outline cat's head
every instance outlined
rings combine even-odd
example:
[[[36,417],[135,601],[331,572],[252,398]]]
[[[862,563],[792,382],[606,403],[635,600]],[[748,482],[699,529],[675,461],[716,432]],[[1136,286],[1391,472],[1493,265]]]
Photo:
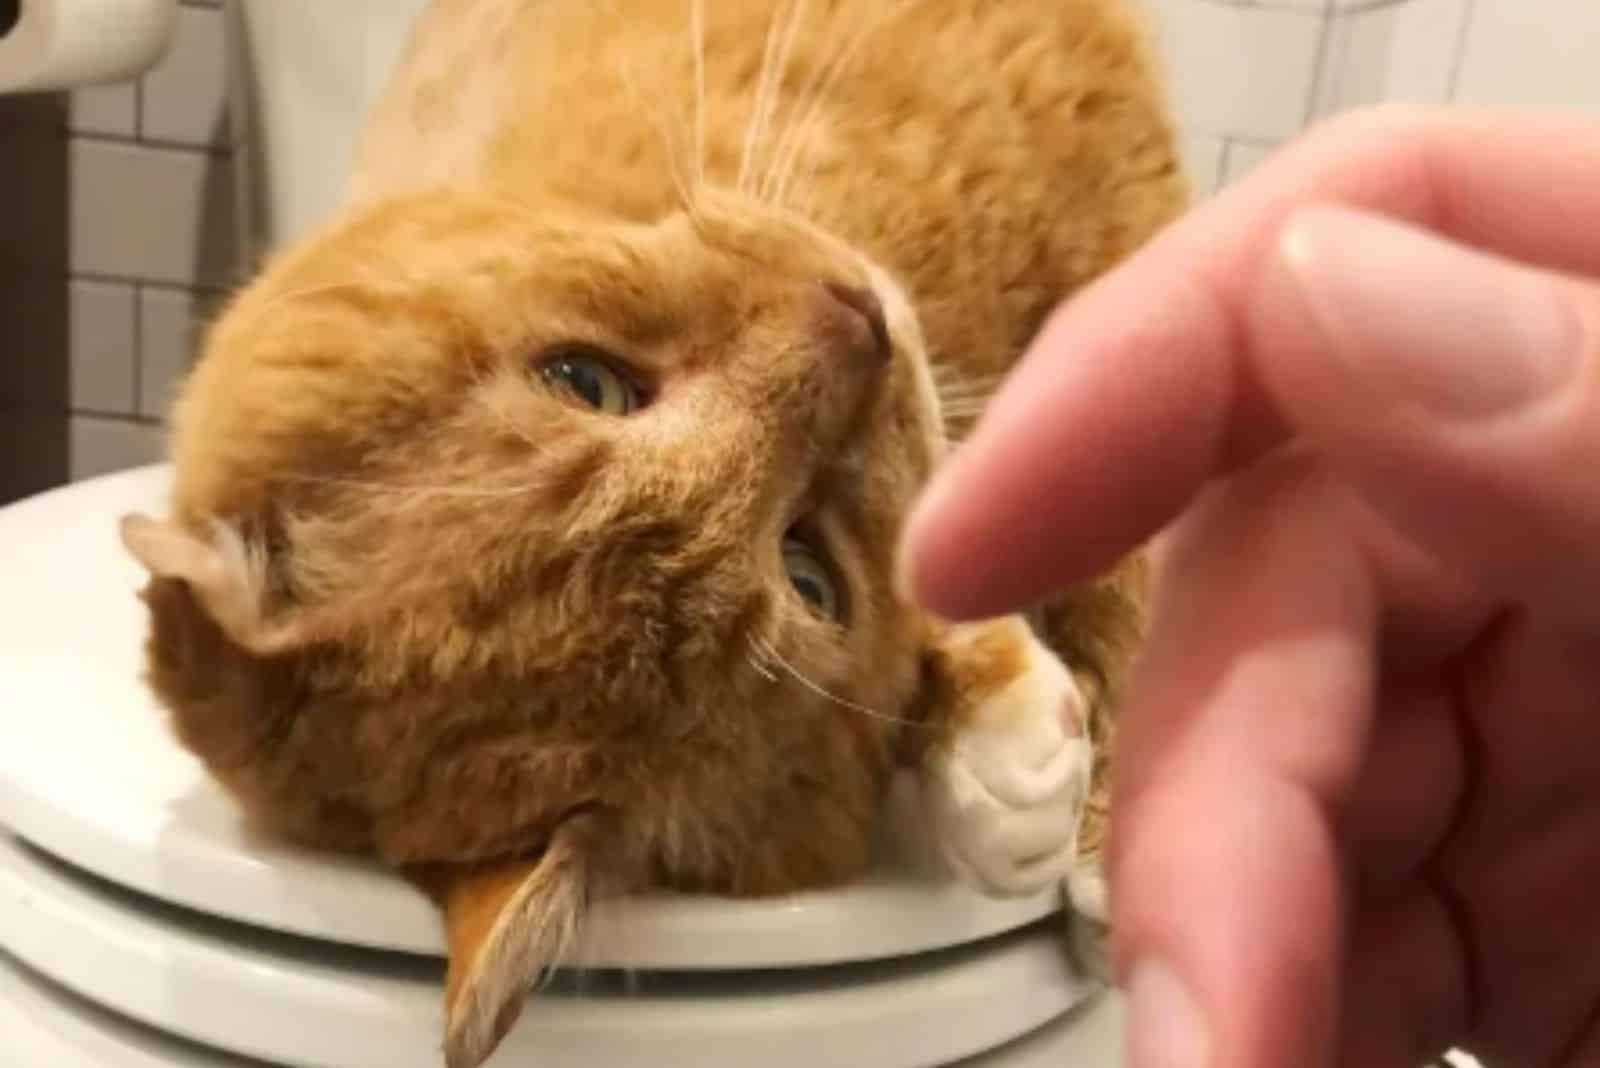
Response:
[[[243,673],[271,667],[274,701],[292,691],[296,708],[263,709],[254,739],[315,754],[270,777],[249,764],[274,758],[235,739],[226,763],[185,735],[245,800],[270,809],[298,790],[371,827],[377,848],[394,862],[481,859],[533,846],[572,805],[652,806],[640,823],[657,827],[650,860],[708,885],[824,881],[861,862],[874,797],[895,748],[917,736],[927,621],[893,595],[893,546],[902,517],[944,448],[938,402],[913,312],[893,281],[856,252],[796,219],[708,195],[697,210],[650,225],[610,223],[465,192],[433,192],[377,205],[278,259],[220,318],[174,412],[174,517],[132,526],[129,542],[160,581],[182,583],[191,596],[155,598],[154,681],[183,724],[203,676],[235,660]],[[790,805],[818,824],[819,842],[763,858],[760,826]],[[226,647],[184,656],[195,626],[162,618],[195,611],[217,625]],[[551,756],[508,766],[537,740]],[[758,871],[732,874],[737,855]]]

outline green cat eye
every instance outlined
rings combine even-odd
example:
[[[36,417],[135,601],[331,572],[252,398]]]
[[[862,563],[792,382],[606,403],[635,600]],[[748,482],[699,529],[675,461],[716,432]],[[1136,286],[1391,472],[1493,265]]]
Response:
[[[818,554],[803,542],[793,539],[785,539],[782,548],[784,566],[793,588],[819,616],[829,620],[839,620],[842,608],[840,595],[831,571]]]
[[[614,369],[607,354],[585,345],[563,345],[545,355],[538,369],[539,376],[549,385],[591,408],[609,415],[627,415],[641,407],[643,400],[641,392],[634,383]]]

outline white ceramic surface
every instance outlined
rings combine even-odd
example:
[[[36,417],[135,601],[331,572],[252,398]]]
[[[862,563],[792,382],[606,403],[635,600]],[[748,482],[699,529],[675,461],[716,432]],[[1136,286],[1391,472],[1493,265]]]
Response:
[[[255,925],[346,944],[437,954],[443,946],[433,907],[407,885],[372,865],[292,850],[247,834],[230,803],[170,737],[161,710],[139,680],[145,617],[135,594],[143,575],[118,544],[115,521],[128,510],[161,513],[169,472],[156,466],[69,486],[0,511],[0,739],[0,822],[42,847],[108,879],[175,903]],[[667,896],[614,903],[599,910],[576,959],[590,965],[696,969],[791,966],[879,958],[958,944],[1022,926],[1059,908],[1059,895],[995,902],[907,863],[887,864],[863,884],[840,891],[753,902]],[[915,827],[908,822],[898,841],[915,841]]]
[[[344,176],[368,107],[382,86],[404,45],[411,24],[428,0],[239,0],[232,4],[235,66],[244,76],[236,82],[235,103],[247,119],[242,135],[249,148],[259,238],[270,245],[294,238],[323,221],[341,195]]]
[[[717,1063],[785,1068],[851,1063],[882,1068],[928,1068],[991,1050],[1035,1030],[1093,996],[1096,991],[1069,966],[1059,925],[1048,922],[989,942],[919,958],[824,970],[686,975],[592,973],[538,995],[506,1044],[505,1062],[527,1061],[545,1068],[702,1068],[713,1053]],[[443,971],[435,961],[400,954],[348,949],[271,934],[160,904],[83,875],[7,836],[0,836],[0,942],[17,960],[100,1006],[196,1041],[257,1058],[318,1068],[437,1068]]]
[[[0,951],[0,1026],[6,1065],[21,1068],[262,1068],[258,1063],[184,1042],[151,1028],[127,1020],[88,1003],[23,967],[15,960]]]
[[[262,1063],[189,1043],[107,1012],[54,985],[0,953],[0,1035],[4,1035],[8,1063],[26,1068],[262,1068]],[[961,1062],[951,1068],[1116,1068],[1120,1063],[1120,1031],[1124,1014],[1120,1001],[1109,995],[1094,1000],[1005,1047]],[[518,1062],[532,1066],[542,1061],[498,1057],[491,1068],[517,1068]],[[746,1064],[739,1068],[765,1068]]]

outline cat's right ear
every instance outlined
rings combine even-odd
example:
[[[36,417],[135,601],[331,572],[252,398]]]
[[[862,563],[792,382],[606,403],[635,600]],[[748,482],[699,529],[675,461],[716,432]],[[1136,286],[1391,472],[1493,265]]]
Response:
[[[476,1068],[492,1055],[517,1021],[529,995],[541,978],[571,947],[587,910],[591,886],[591,863],[582,816],[557,830],[544,852],[533,857],[477,866],[434,866],[409,872],[410,878],[434,900],[444,915],[449,953],[445,1011],[445,1058],[448,1068]]]
[[[265,612],[266,569],[264,555],[252,552],[237,532],[221,522],[214,524],[211,539],[202,539],[174,524],[135,514],[123,517],[119,529],[123,546],[157,580],[168,580],[184,584],[208,617],[238,646],[260,656],[282,651],[297,643],[301,636],[295,625],[268,621]]]

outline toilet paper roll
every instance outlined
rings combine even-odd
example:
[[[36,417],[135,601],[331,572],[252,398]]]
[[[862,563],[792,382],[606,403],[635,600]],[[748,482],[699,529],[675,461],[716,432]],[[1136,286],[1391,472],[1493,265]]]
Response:
[[[172,41],[177,22],[178,0],[0,0],[0,28],[9,20],[11,25],[0,38],[0,93],[57,90],[136,78],[162,57]]]

